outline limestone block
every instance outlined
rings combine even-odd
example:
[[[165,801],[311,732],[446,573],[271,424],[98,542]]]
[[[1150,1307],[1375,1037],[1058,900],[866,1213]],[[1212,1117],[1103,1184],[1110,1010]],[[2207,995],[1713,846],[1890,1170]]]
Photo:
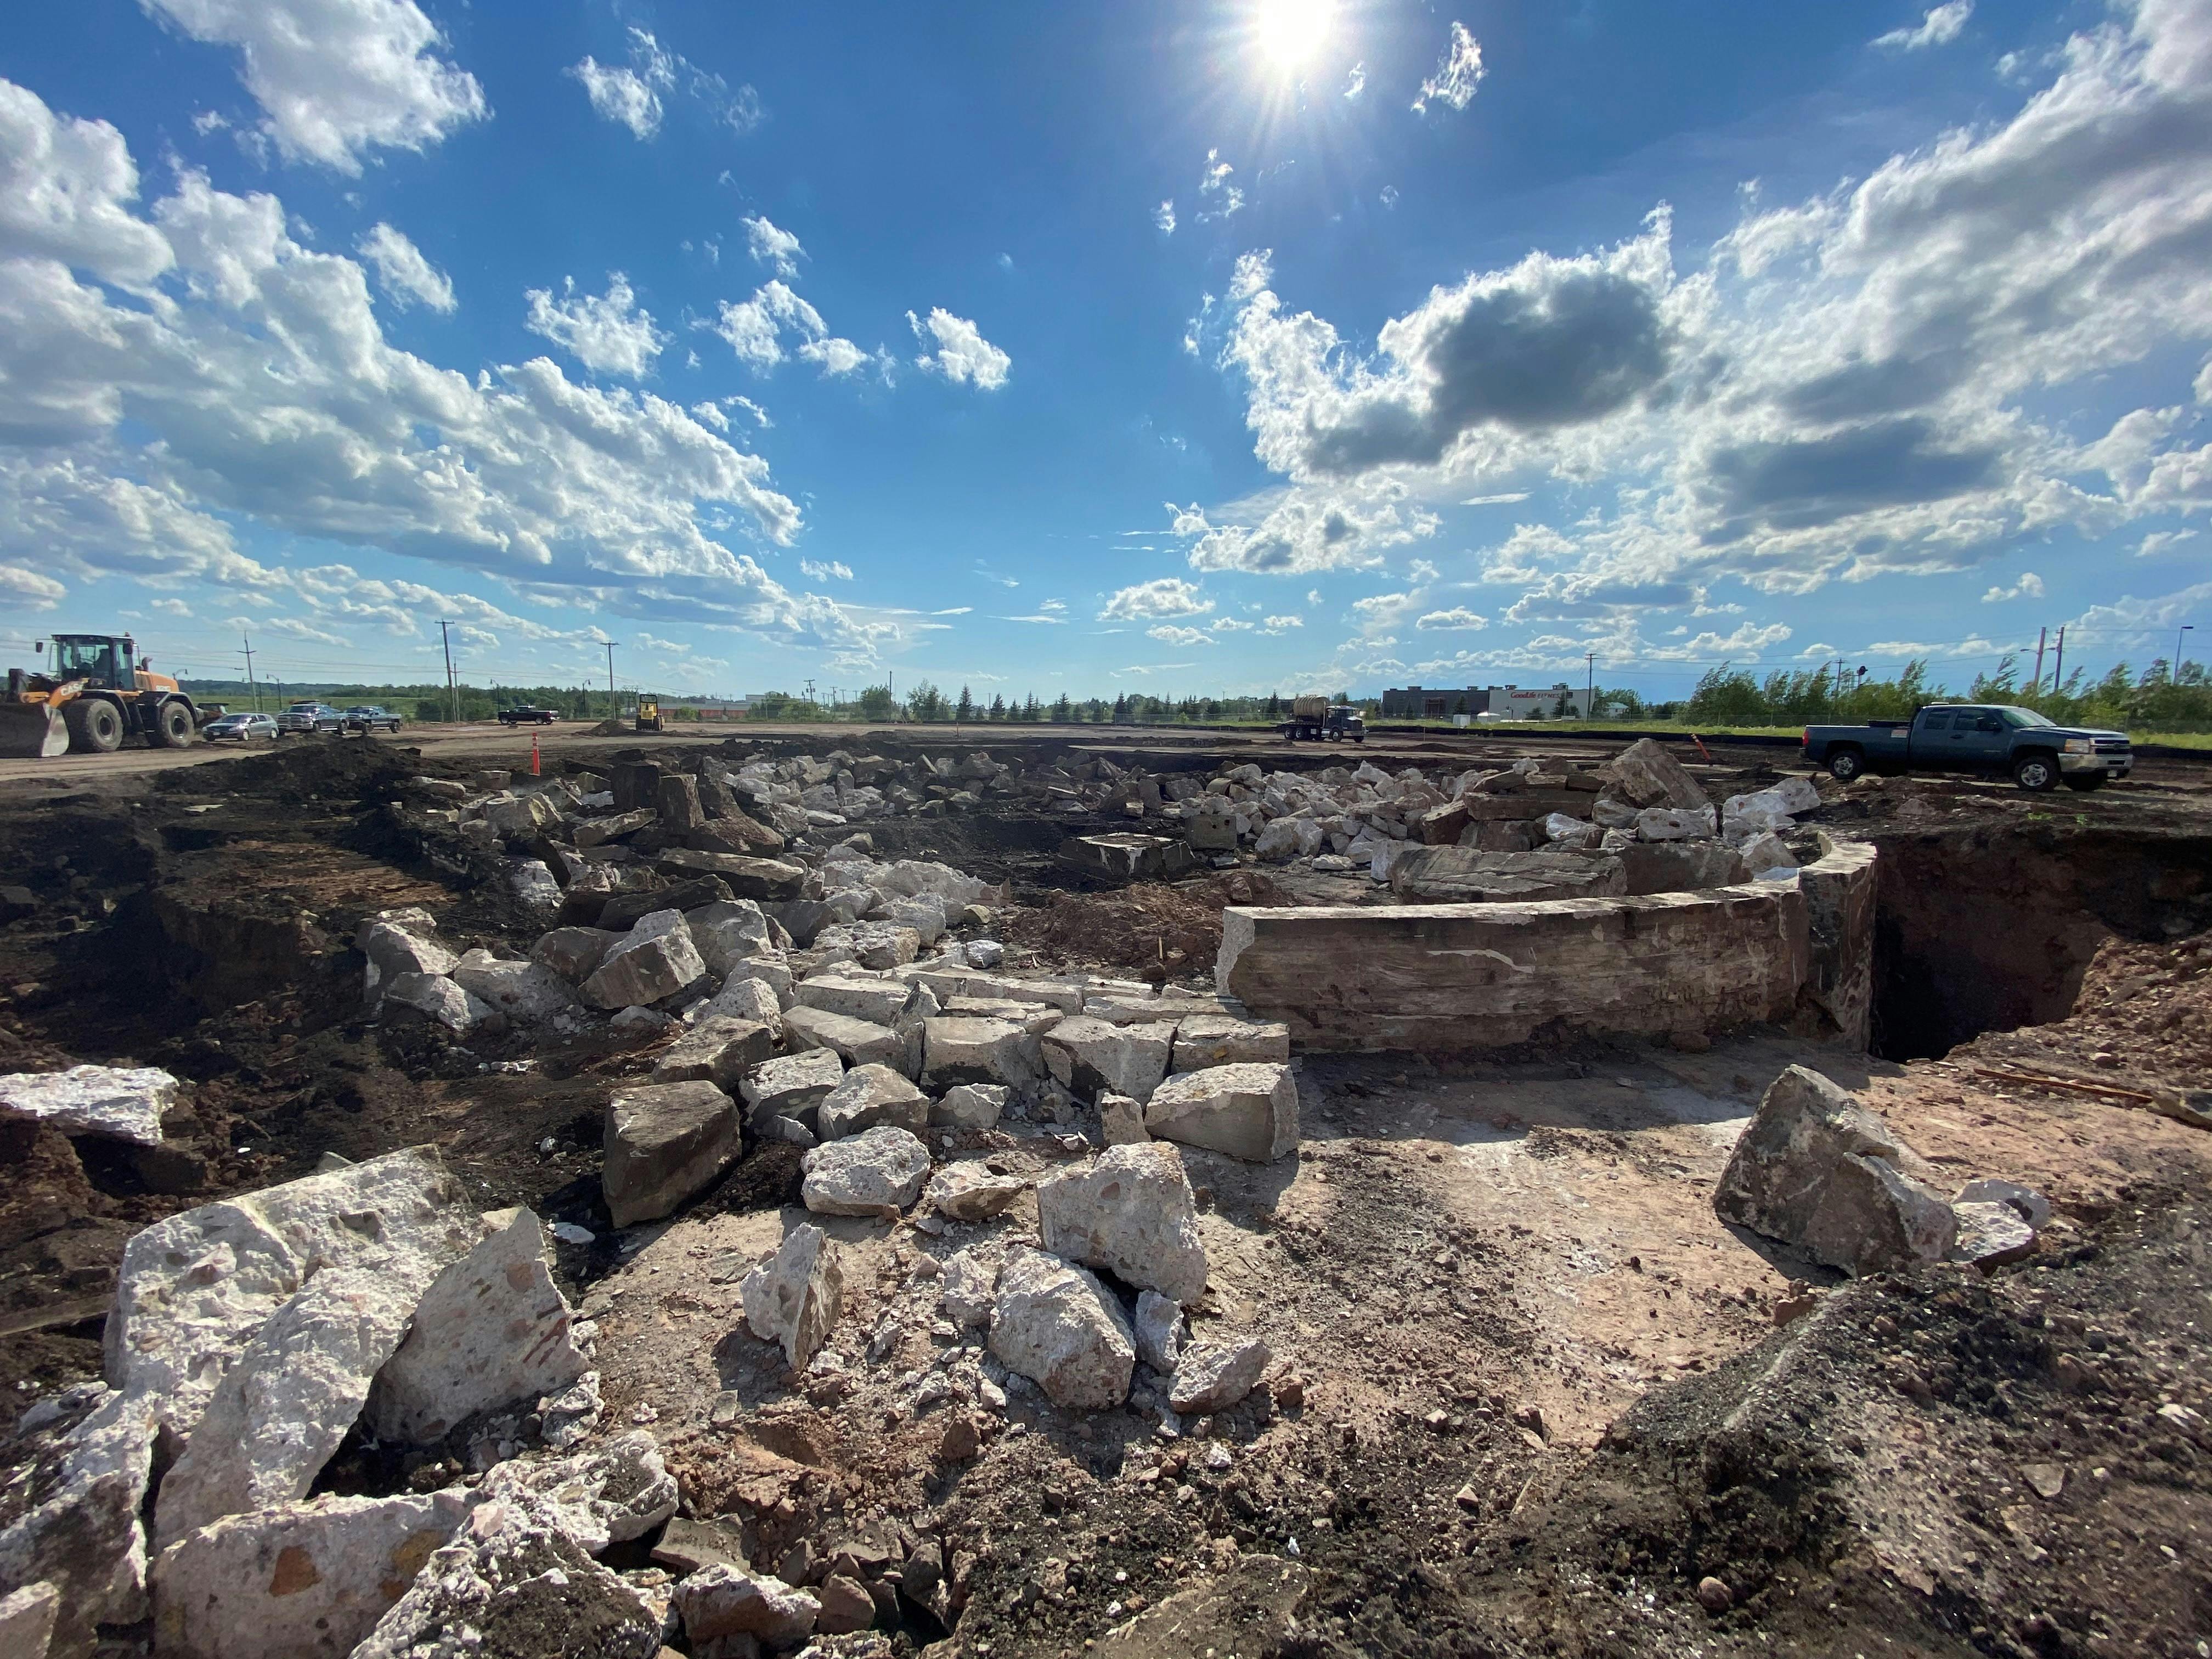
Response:
[[[705,1015],[660,1056],[650,1079],[655,1085],[702,1080],[711,1082],[726,1094],[736,1093],[745,1074],[774,1055],[774,1026],[721,1013]]]
[[[658,812],[649,805],[586,820],[577,824],[574,835],[574,844],[580,849],[613,842],[658,822]]]
[[[506,1016],[511,1024],[525,1027],[540,1025],[575,1006],[575,994],[569,982],[551,969],[535,961],[502,960],[483,950],[471,950],[459,960],[451,978],[465,991]]]
[[[986,1130],[997,1125],[1012,1092],[1004,1085],[956,1085],[930,1108],[929,1121],[930,1126]]]
[[[1220,1065],[1243,1063],[1287,1063],[1291,1056],[1288,1028],[1280,1023],[1250,1022],[1224,1014],[1204,1013],[1184,1016],[1176,1027],[1170,1069],[1177,1074]]]
[[[1791,1066],[1770,1085],[1738,1142],[1714,1196],[1720,1218],[1804,1249],[1816,1260],[1857,1276],[1943,1257],[1954,1241],[1956,1228],[1950,1205],[1917,1176],[1920,1166],[1881,1119],[1831,1080],[1803,1066]]]
[[[1041,1054],[1052,1077],[1082,1097],[1111,1091],[1146,1102],[1168,1073],[1176,1026],[1172,1022],[1119,1025],[1082,1015],[1066,1017],[1042,1035]]]
[[[1978,1203],[2001,1203],[2009,1206],[2033,1228],[2039,1230],[2049,1225],[2053,1212],[2049,1200],[2039,1191],[2004,1178],[1985,1176],[1972,1179],[1960,1187],[1953,1200],[1954,1208],[1960,1205]]]
[[[143,1394],[112,1392],[92,1383],[74,1391],[76,1419],[16,1440],[10,1447],[10,1459],[23,1467],[16,1476],[23,1497],[38,1498],[0,1531],[0,1583],[19,1586],[49,1583],[57,1591],[52,1650],[58,1655],[90,1654],[97,1624],[129,1624],[146,1617],[146,1540],[140,1519],[150,1476],[157,1401]],[[43,1620],[33,1612],[24,1616],[33,1626]]]
[[[841,1310],[843,1283],[836,1246],[817,1227],[807,1223],[792,1229],[775,1254],[746,1274],[739,1286],[747,1323],[757,1337],[781,1345],[788,1364],[802,1370],[825,1340]]]
[[[1425,811],[1414,822],[1414,837],[1427,845],[1456,845],[1470,822],[1469,810],[1464,801],[1455,800]]]
[[[540,936],[532,947],[532,960],[552,970],[572,986],[587,977],[599,964],[608,949],[622,937],[619,933],[592,927],[569,926],[557,928]]]
[[[989,1351],[1006,1366],[1037,1383],[1056,1406],[1100,1411],[1117,1407],[1126,1401],[1136,1360],[1135,1336],[1117,1298],[1090,1272],[1052,1255],[1025,1249],[1012,1250],[999,1277],[990,1322]]]
[[[1618,851],[1629,895],[1706,890],[1748,880],[1750,873],[1739,855],[1729,847],[1716,840],[1700,839],[1650,842],[1631,840]]]
[[[684,874],[708,874],[720,876],[735,897],[761,901],[781,901],[797,897],[806,873],[804,866],[786,861],[727,854],[670,848],[658,855],[657,864],[662,870]]]
[[[1639,807],[1668,806],[1694,810],[1710,805],[1709,797],[1668,750],[1656,739],[1646,738],[1633,743],[1598,771],[1607,794]]]
[[[1095,875],[1118,881],[1170,881],[1188,872],[1192,865],[1190,844],[1186,840],[1131,832],[1073,837],[1063,842],[1057,854],[1061,861]]]
[[[445,1267],[416,1306],[407,1335],[377,1374],[367,1414],[380,1439],[409,1444],[433,1444],[471,1414],[534,1400],[567,1388],[590,1367],[573,1338],[571,1310],[551,1274],[540,1218],[526,1207],[486,1218],[495,1230],[465,1255]]]
[[[1225,797],[1210,794],[1199,798],[1184,819],[1186,838],[1192,849],[1201,852],[1233,852],[1237,846],[1234,808]]]
[[[464,1651],[472,1659],[654,1659],[660,1648],[663,1620],[635,1589],[592,1559],[562,1530],[553,1513],[521,1499],[480,1501],[451,1540],[433,1553],[403,1595],[356,1649],[351,1659],[444,1659]],[[477,1638],[463,1647],[457,1636],[465,1630]]]
[[[1954,1240],[1947,1255],[1947,1260],[1972,1263],[1986,1270],[2021,1260],[2034,1251],[2038,1232],[2014,1206],[2000,1201],[1966,1201],[1954,1203],[1952,1207],[1956,1231]]]
[[[980,1221],[1004,1213],[1031,1183],[1021,1176],[994,1175],[981,1160],[969,1159],[946,1164],[931,1177],[923,1195],[926,1203],[942,1215],[958,1221]]]
[[[877,913],[878,919],[894,926],[910,928],[916,933],[921,947],[926,949],[934,945],[945,931],[948,924],[945,901],[938,894],[931,893],[903,897],[895,897],[881,904]]]
[[[701,1020],[745,1020],[776,1031],[783,1025],[783,1006],[776,997],[776,981],[762,978],[737,978],[733,972],[716,994],[698,1006]],[[790,984],[790,975],[785,975],[785,984]]]
[[[449,977],[404,972],[395,975],[384,985],[383,1003],[415,1012],[459,1034],[467,1035],[502,1020],[495,1009],[468,993]]]
[[[919,1139],[905,1129],[884,1125],[853,1137],[817,1147],[805,1155],[802,1199],[807,1208],[818,1213],[872,1216],[904,1209],[918,1198],[932,1168],[929,1154]]]
[[[747,957],[732,963],[723,988],[726,991],[730,985],[749,980],[766,985],[775,999],[779,1011],[791,1006],[795,1000],[793,978],[789,966],[780,953]]]
[[[159,1068],[80,1065],[60,1071],[0,1074],[0,1119],[39,1123],[65,1134],[92,1134],[149,1146],[161,1141],[161,1115],[173,1103],[179,1085],[176,1078]]]
[[[1109,1270],[1129,1284],[1158,1291],[1187,1305],[1204,1291],[1208,1270],[1206,1255],[1197,1231],[1194,1197],[1176,1146],[1149,1142],[1111,1146],[1088,1168],[1054,1176],[1037,1184],[1037,1200],[1043,1249],[1064,1259]]]
[[[797,1004],[782,1015],[782,1025],[787,1044],[796,1050],[826,1048],[833,1051],[849,1066],[878,1064],[902,1072],[908,1069],[908,1041],[892,1028]]]
[[[689,913],[708,905],[730,901],[729,890],[718,878],[704,877],[668,884],[658,883],[640,872],[633,872],[617,892],[605,901],[596,919],[599,927],[620,933],[630,932],[653,913],[672,910],[685,913],[688,929]]]
[[[612,945],[584,983],[582,998],[595,1008],[636,1008],[672,995],[705,976],[707,969],[680,910],[656,910],[640,919],[636,926]]]
[[[629,1085],[611,1096],[606,1114],[602,1183],[614,1225],[620,1228],[668,1215],[687,1199],[714,1182],[737,1158],[740,1143],[738,1117],[731,1098],[710,1081]]]
[[[988,1243],[969,1247],[945,1259],[940,1271],[939,1289],[940,1304],[949,1317],[962,1327],[973,1328],[987,1325],[990,1318],[1005,1252],[1002,1245]]]
[[[1182,1340],[1183,1309],[1178,1302],[1148,1288],[1139,1292],[1133,1326],[1140,1360],[1163,1376],[1171,1374],[1176,1367]]]
[[[1156,1091],[1146,1111],[1146,1127],[1155,1138],[1218,1151],[1249,1162],[1269,1162],[1295,1149],[1299,1138],[1297,1081],[1287,1066],[1278,1064],[1235,1064],[1171,1076]]]
[[[1493,853],[1457,847],[1411,848],[1390,862],[1389,880],[1394,896],[1409,902],[1449,904],[1490,902],[1502,902],[1609,896],[1625,893],[1627,881],[1618,859],[1590,856],[1558,848],[1528,853]]]
[[[666,1522],[678,1504],[678,1490],[653,1436],[642,1429],[605,1439],[570,1457],[513,1459],[493,1467],[477,1490],[481,1499],[514,1499],[553,1518],[568,1536],[590,1553],[599,1554],[613,1544],[636,1540]]]
[[[431,1493],[377,1498],[328,1496],[228,1516],[180,1539],[162,1553],[151,1575],[157,1652],[175,1659],[344,1659],[368,1636],[436,1550],[451,1540],[478,1499],[470,1490],[451,1488]]]
[[[726,1565],[715,1565],[688,1576],[677,1585],[672,1601],[692,1648],[724,1637],[750,1636],[769,1648],[794,1648],[814,1631],[820,1609],[819,1599],[810,1590],[796,1589],[771,1576],[752,1574]]]
[[[915,1132],[928,1127],[931,1103],[927,1096],[899,1072],[877,1062],[853,1066],[818,1106],[818,1136],[823,1141],[842,1139],[885,1123]]]
[[[1790,1017],[1808,971],[1806,902],[1796,889],[1766,884],[1699,893],[1534,902],[1420,906],[1231,908],[1223,913],[1224,942],[1216,969],[1216,986],[1261,1018],[1285,1022],[1297,1051],[1475,1050],[1519,1044],[1549,1019],[1595,1035],[1659,1036]]]
[[[945,1016],[925,1021],[922,1086],[933,1091],[963,1083],[997,1084],[1019,1091],[1033,1089],[1044,1079],[1044,1066],[1037,1038],[1022,1026],[1008,1020]]]
[[[921,949],[921,936],[915,928],[884,921],[857,921],[824,927],[816,933],[814,944],[817,950],[849,951],[851,959],[871,969],[886,970],[914,962]]]
[[[708,969],[718,976],[726,977],[738,960],[765,953],[773,948],[769,923],[757,902],[743,899],[714,902],[685,912],[685,918],[691,937]]]
[[[817,1107],[842,1081],[846,1068],[836,1051],[823,1048],[778,1057],[757,1066],[741,1081],[740,1089],[748,1109],[748,1121],[757,1127],[767,1120],[778,1117],[799,1121],[814,1116]]]
[[[1711,809],[1681,809],[1654,806],[1638,811],[1634,831],[1639,839],[1647,842],[1661,842],[1713,836],[1717,830]]]
[[[1736,849],[1749,877],[1756,878],[1773,870],[1789,871],[1797,868],[1797,860],[1779,836],[1771,832],[1763,831],[1746,838]]]
[[[1176,1364],[1170,1391],[1170,1405],[1178,1413],[1207,1415],[1231,1408],[1252,1391],[1272,1358],[1267,1344],[1255,1337],[1226,1338],[1208,1337],[1196,1340],[1182,1349]]]
[[[364,996],[372,1007],[380,1000],[382,988],[394,976],[410,973],[437,975],[448,973],[457,960],[455,954],[430,938],[436,924],[428,912],[415,907],[382,912],[364,921],[356,933],[355,945],[367,959]]]
[[[1107,1092],[1100,1094],[1097,1100],[1103,1138],[1108,1146],[1145,1144],[1152,1139],[1145,1125],[1143,1103],[1128,1097]]]
[[[433,1147],[417,1147],[186,1211],[143,1230],[127,1243],[118,1272],[116,1302],[106,1324],[106,1370],[111,1385],[152,1401],[160,1424],[178,1437],[189,1436],[226,1370],[263,1322],[307,1282],[311,1273],[343,1267],[378,1267],[421,1285],[475,1244],[483,1231],[477,1215]]]
[[[376,1373],[400,1343],[426,1281],[419,1258],[405,1265],[323,1269],[262,1324],[230,1364],[179,1459],[162,1480],[156,1513],[156,1543],[165,1545],[221,1517],[302,1498],[362,1410]]]
[[[1869,1040],[1872,1002],[1877,848],[1869,843],[1844,841],[1820,834],[1821,857],[1799,869],[1797,883],[1808,915],[1809,958],[1805,981],[1808,994],[1826,1012],[1844,1040],[1863,1049]]]
[[[665,775],[656,782],[655,802],[663,825],[672,832],[680,834],[701,827],[708,819],[701,805],[696,779],[682,774]]]
[[[902,980],[842,975],[832,973],[817,975],[796,983],[792,989],[795,1004],[887,1027],[893,1026],[903,1012],[915,988]]]

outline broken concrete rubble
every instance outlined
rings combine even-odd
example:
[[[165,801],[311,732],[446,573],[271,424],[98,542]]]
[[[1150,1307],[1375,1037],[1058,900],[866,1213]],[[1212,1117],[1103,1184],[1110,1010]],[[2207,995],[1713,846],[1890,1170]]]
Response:
[[[986,1130],[997,1125],[1012,1094],[1005,1085],[986,1084],[965,1084],[951,1086],[930,1109],[929,1121],[932,1126]]]
[[[511,1024],[525,1026],[540,1025],[575,1007],[575,995],[570,983],[554,969],[536,961],[501,960],[482,950],[471,950],[457,961],[451,978],[468,994],[504,1015]]]
[[[819,1105],[817,1134],[824,1141],[835,1140],[886,1124],[916,1132],[928,1127],[931,1107],[930,1098],[899,1072],[882,1064],[868,1063],[852,1067]]]
[[[1208,1259],[1198,1235],[1194,1198],[1179,1153],[1173,1146],[1149,1142],[1109,1147],[1087,1169],[1061,1174],[1037,1184],[1037,1202],[1043,1249],[1068,1261],[1109,1270],[1130,1285],[1158,1291],[1188,1305],[1205,1291]]]
[[[1180,1414],[1209,1414],[1225,1410],[1241,1401],[1257,1384],[1273,1357],[1267,1344],[1256,1337],[1208,1337],[1195,1340],[1182,1348],[1175,1364],[1170,1391],[1170,1405]]]
[[[652,1073],[652,1081],[658,1084],[705,1080],[728,1094],[737,1091],[744,1075],[773,1057],[774,1029],[767,1024],[720,1014],[709,1014],[700,1018],[661,1055]]]
[[[681,991],[706,975],[707,969],[691,939],[682,911],[663,908],[643,916],[627,935],[608,948],[598,968],[582,982],[582,1000],[599,1008],[615,1009],[648,1005]]]
[[[1881,1121],[1832,1081],[1802,1066],[1791,1066],[1768,1087],[1735,1150],[1714,1196],[1721,1218],[1805,1249],[1814,1260],[1858,1276],[1942,1257],[1954,1243],[1956,1225],[1950,1206],[1918,1176],[1919,1164]]]
[[[1042,1054],[1037,1037],[1018,1024],[995,1018],[945,1016],[925,1021],[922,1085],[934,1093],[962,1083],[1000,1085],[1018,1091],[1034,1089],[1045,1077]]]
[[[813,1632],[822,1603],[811,1590],[794,1588],[771,1576],[752,1574],[732,1566],[717,1564],[686,1577],[677,1587],[672,1601],[689,1641],[695,1644],[734,1637],[750,1637],[769,1648],[793,1647]]]
[[[1061,1019],[1042,1036],[1041,1054],[1054,1079],[1083,1097],[1109,1091],[1144,1102],[1149,1099],[1168,1072],[1177,1026],[1171,1023],[1115,1024],[1079,1014]]]
[[[981,1161],[970,1159],[947,1164],[930,1177],[923,1195],[925,1203],[939,1213],[956,1221],[981,1221],[1005,1212],[1031,1184],[1022,1176],[994,1175]]]
[[[1225,1014],[1199,1014],[1186,1015],[1176,1026],[1170,1070],[1178,1074],[1221,1065],[1244,1063],[1287,1063],[1291,1057],[1288,1028],[1280,1023],[1248,1021]]]
[[[748,1121],[757,1127],[763,1121],[775,1117],[800,1122],[811,1120],[820,1103],[841,1082],[846,1067],[836,1051],[822,1048],[778,1057],[758,1065],[741,1081],[741,1092],[749,1109]]]

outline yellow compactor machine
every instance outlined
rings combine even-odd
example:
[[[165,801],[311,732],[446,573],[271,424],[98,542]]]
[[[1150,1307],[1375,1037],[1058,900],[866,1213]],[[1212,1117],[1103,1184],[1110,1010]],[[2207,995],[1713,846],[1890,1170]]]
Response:
[[[100,753],[116,750],[129,736],[142,736],[152,746],[180,747],[195,741],[204,724],[223,713],[220,707],[198,705],[170,678],[155,673],[130,635],[55,635],[47,668],[39,672],[9,669],[4,697],[0,697],[0,757],[51,757],[70,751]]]

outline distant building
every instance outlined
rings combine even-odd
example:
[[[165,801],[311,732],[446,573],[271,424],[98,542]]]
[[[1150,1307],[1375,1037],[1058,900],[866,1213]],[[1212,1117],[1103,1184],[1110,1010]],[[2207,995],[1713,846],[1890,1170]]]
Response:
[[[1448,719],[1459,714],[1498,720],[1525,720],[1565,717],[1587,718],[1589,702],[1585,690],[1559,685],[1545,688],[1505,686],[1432,689],[1418,686],[1385,690],[1381,699],[1382,718]]]

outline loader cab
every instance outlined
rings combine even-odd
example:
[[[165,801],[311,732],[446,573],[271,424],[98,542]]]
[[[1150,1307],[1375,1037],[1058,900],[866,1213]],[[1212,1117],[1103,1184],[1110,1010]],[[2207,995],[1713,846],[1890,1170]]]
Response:
[[[58,635],[52,640],[53,649],[49,674],[58,684],[83,679],[93,688],[118,690],[136,690],[134,642],[131,637]]]

